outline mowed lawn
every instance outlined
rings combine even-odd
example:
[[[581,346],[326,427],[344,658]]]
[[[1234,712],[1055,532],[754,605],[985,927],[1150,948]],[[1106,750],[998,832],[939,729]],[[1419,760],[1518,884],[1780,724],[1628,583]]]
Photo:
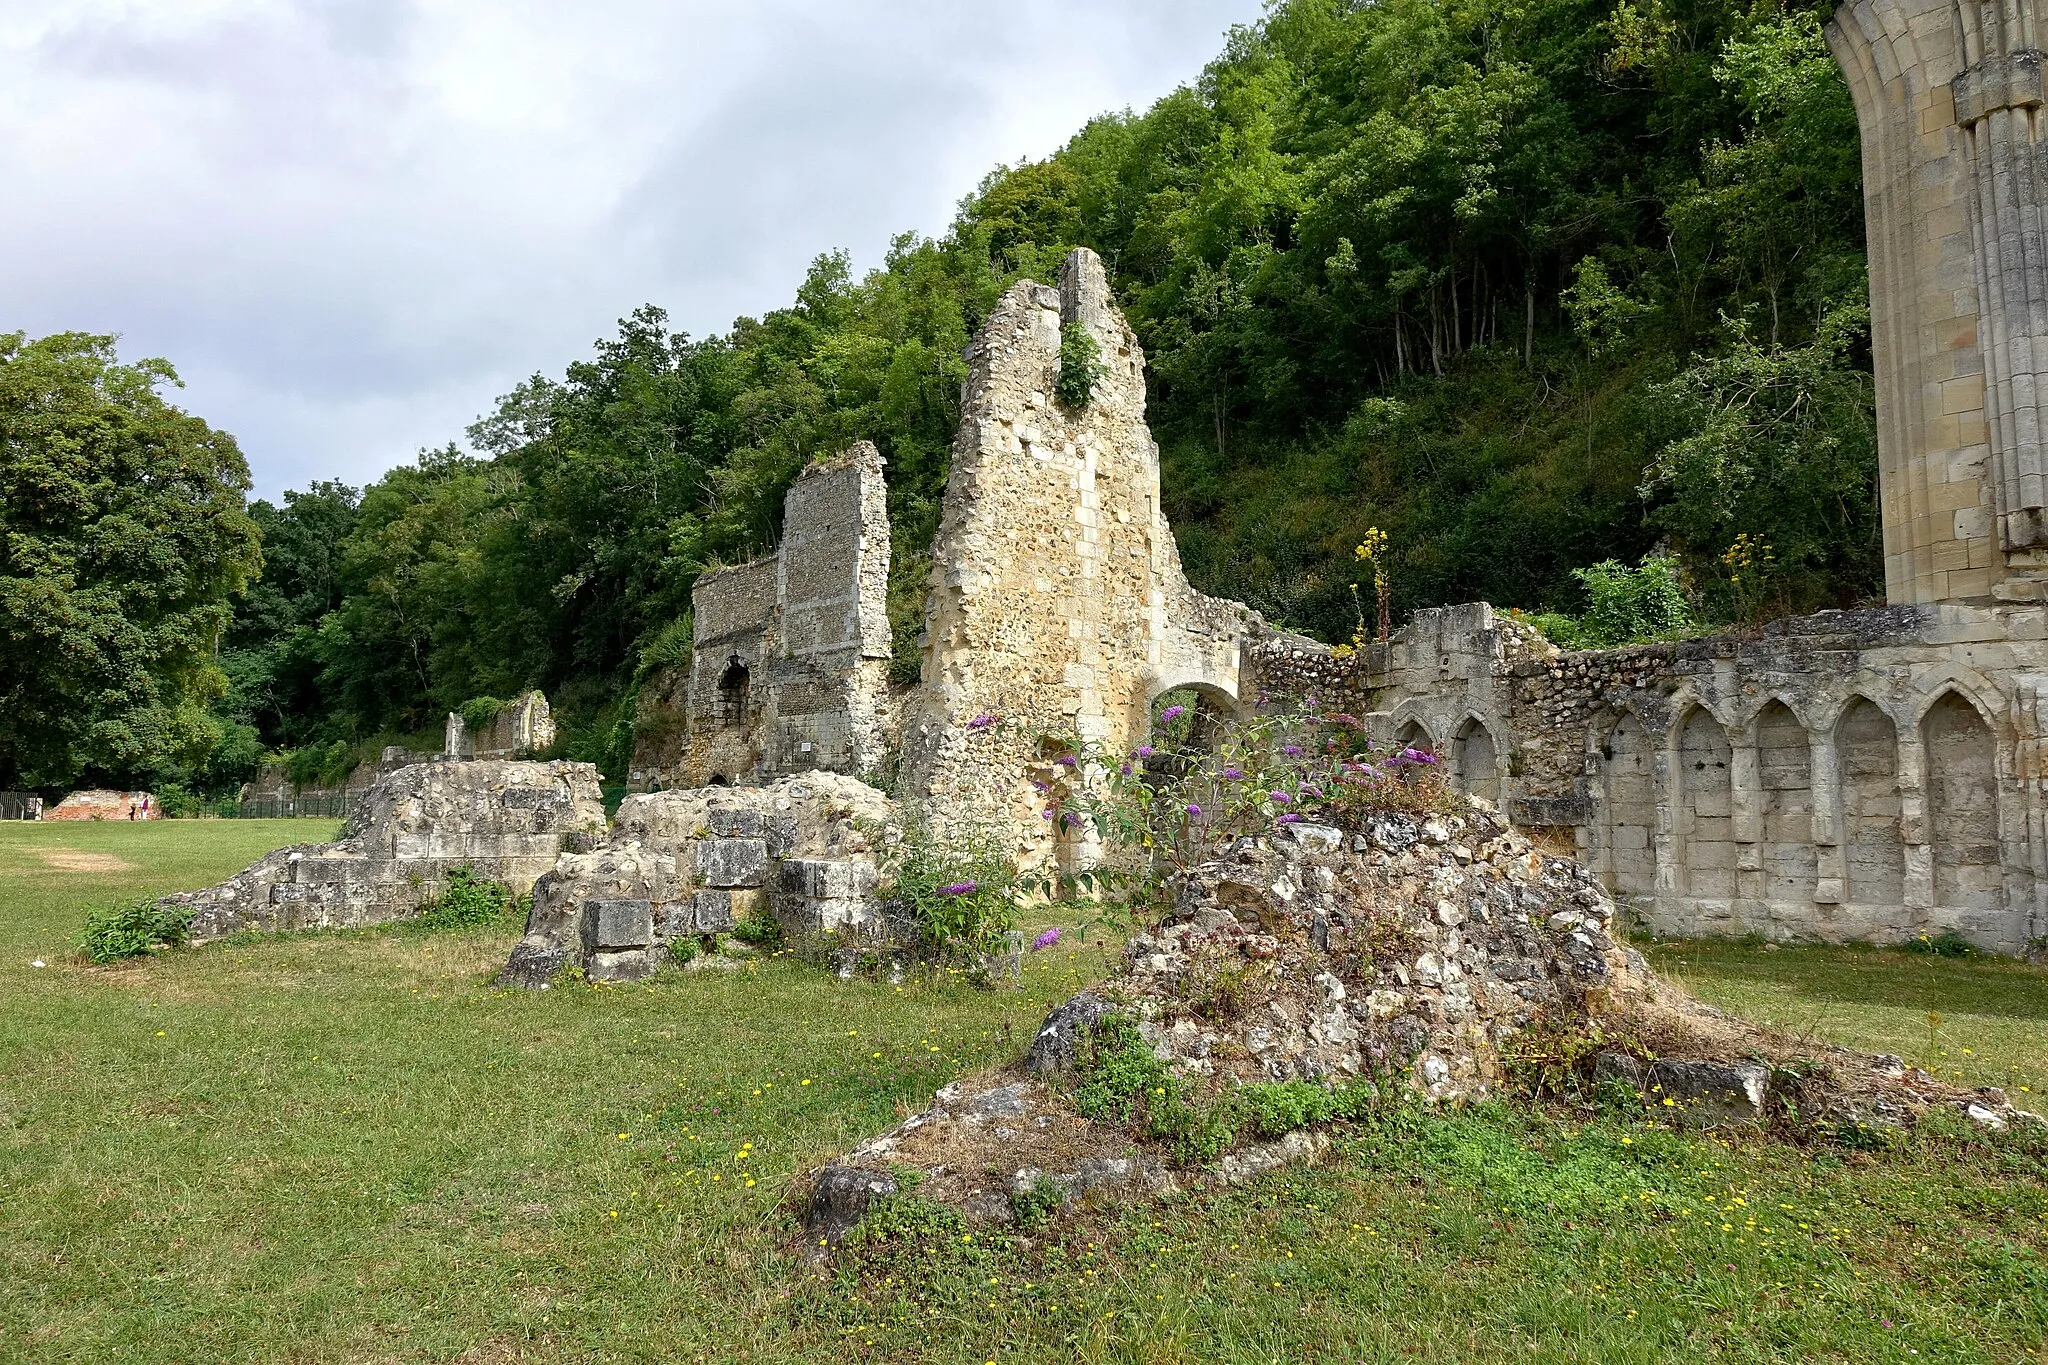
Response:
[[[500,993],[487,984],[517,930],[432,935],[412,930],[259,939],[94,969],[70,953],[90,904],[214,881],[271,847],[328,835],[312,822],[181,822],[139,826],[0,826],[0,1361],[1296,1361],[1404,1359],[1985,1361],[2036,1358],[2048,1336],[2048,1146],[1948,1126],[1890,1152],[1675,1134],[1630,1118],[1486,1107],[1441,1119],[1404,1110],[1345,1132],[1328,1160],[1229,1192],[1066,1220],[1026,1242],[946,1226],[907,1208],[897,1222],[924,1230],[818,1275],[797,1260],[792,1212],[816,1163],[910,1110],[952,1076],[1015,1054],[1045,1009],[1100,969],[1095,947],[1034,956],[1023,989],[985,994],[950,985],[843,985],[788,960],[666,976],[650,986]],[[1862,954],[1685,948],[1665,962],[1711,999],[1911,1054],[1896,1011],[1941,1012],[1935,1046],[1974,1078],[2040,1077],[2048,975],[2025,967]]]

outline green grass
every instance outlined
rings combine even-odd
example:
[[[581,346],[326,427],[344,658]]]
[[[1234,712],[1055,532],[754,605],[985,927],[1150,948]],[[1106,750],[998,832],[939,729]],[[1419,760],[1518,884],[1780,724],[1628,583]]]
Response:
[[[1095,950],[1034,956],[1024,990],[983,995],[953,986],[844,985],[783,959],[735,972],[676,973],[645,986],[505,994],[487,987],[514,931],[371,931],[253,940],[92,969],[69,953],[89,905],[217,879],[268,847],[327,833],[312,823],[179,822],[148,826],[0,826],[0,1361],[1273,1361],[1397,1359],[2011,1361],[2048,1338],[2048,1191],[2041,1147],[1955,1130],[1878,1155],[1682,1136],[1618,1118],[1543,1118],[1498,1107],[1441,1119],[1399,1115],[1349,1129],[1332,1159],[1228,1193],[1055,1224],[1029,1245],[951,1231],[867,1250],[827,1277],[800,1268],[791,1214],[813,1165],[904,1113],[957,1073],[1015,1053],[1046,1006],[1100,968]],[[2008,997],[2039,1000],[2043,973],[1916,958],[1913,977],[1954,1013],[1957,1039],[1982,1037]],[[1780,968],[1783,954],[1689,950],[1683,970],[1701,988]],[[122,858],[128,871],[59,871],[49,853]],[[1780,980],[1785,1001],[1834,1005],[1795,973]]]
[[[1646,952],[1659,972],[1718,1007],[1803,1035],[1874,1052],[1894,1053],[1958,1084],[2006,1086],[2023,1107],[2048,1107],[2048,971],[2006,959],[1978,958],[1955,960],[1875,948],[1769,947],[1737,943],[1675,942],[1649,945]]]

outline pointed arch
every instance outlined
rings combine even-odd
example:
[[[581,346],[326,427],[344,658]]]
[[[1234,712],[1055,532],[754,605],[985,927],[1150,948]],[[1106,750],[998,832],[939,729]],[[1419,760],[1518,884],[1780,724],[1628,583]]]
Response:
[[[1812,902],[1818,874],[1818,856],[1813,840],[1814,822],[1812,756],[1812,742],[1806,726],[1789,705],[1773,697],[1759,711],[1754,722],[1762,834],[1761,858],[1765,901],[1805,906]]]
[[[1991,722],[1958,685],[1943,690],[1925,712],[1919,725],[1926,758],[1927,825],[1932,857],[1936,921],[1939,926],[1981,930],[2004,906],[1998,801],[1997,746]]]
[[[1452,736],[1450,757],[1453,782],[1462,790],[1498,808],[1502,797],[1499,764],[1500,748],[1494,732],[1482,718],[1475,713],[1468,715]]]
[[[1899,783],[1898,728],[1889,713],[1861,693],[1852,695],[1834,725],[1838,792],[1841,805],[1841,835],[1849,903],[1868,906],[1899,906],[1904,900],[1905,855],[1901,829],[1902,804]]]
[[[1603,788],[1603,821],[1608,865],[1606,870],[1613,893],[1627,898],[1655,895],[1657,866],[1655,839],[1657,738],[1633,710],[1623,710],[1597,749]]]
[[[1675,732],[1677,769],[1675,787],[1679,795],[1675,815],[1681,852],[1678,865],[1684,869],[1684,894],[1698,898],[1731,899],[1736,895],[1737,852],[1733,824],[1732,750],[1724,725],[1702,705],[1695,704],[1682,715]]]

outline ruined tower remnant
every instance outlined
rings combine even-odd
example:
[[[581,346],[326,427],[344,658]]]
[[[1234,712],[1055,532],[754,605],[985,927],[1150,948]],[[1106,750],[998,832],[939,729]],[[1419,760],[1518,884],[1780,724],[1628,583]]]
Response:
[[[1048,850],[1054,838],[1029,777],[1052,778],[1038,737],[1063,730],[1116,749],[1137,743],[1149,722],[1149,702],[1164,691],[1193,685],[1226,710],[1240,701],[1239,637],[1263,626],[1247,608],[1197,594],[1187,583],[1160,501],[1158,452],[1145,423],[1144,358],[1131,328],[1115,306],[1100,259],[1084,248],[1067,257],[1058,289],[1023,281],[1004,294],[968,352],[970,371],[934,558],[921,686],[904,719],[904,791],[942,817],[971,815],[1006,829],[1027,850]],[[1089,401],[1071,408],[1056,396],[1063,326],[1086,329],[1104,364]]]
[[[757,784],[787,774],[823,770],[861,776],[880,768],[889,727],[887,677],[891,648],[886,598],[891,548],[882,457],[870,442],[806,467],[785,499],[783,542],[777,554],[702,576],[693,590],[694,648],[689,694],[690,741],[679,776],[684,786]]]
[[[2048,166],[2042,128],[2044,77],[2035,0],[1853,0],[1839,9],[1827,34],[1854,96],[1862,133],[1888,596],[1893,603],[2039,601],[2048,582],[2048,456],[2042,424],[2043,385],[2048,381]]]

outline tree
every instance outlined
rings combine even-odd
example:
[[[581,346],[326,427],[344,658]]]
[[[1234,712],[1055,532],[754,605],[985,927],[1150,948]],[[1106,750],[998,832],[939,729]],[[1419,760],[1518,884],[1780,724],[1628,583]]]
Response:
[[[179,381],[166,361],[117,362],[114,338],[67,332],[31,341],[18,333],[0,336],[0,786],[57,787],[88,777],[121,782],[144,780],[165,767],[203,764],[223,734],[209,707],[226,689],[216,657],[232,615],[230,604],[262,564],[257,529],[243,508],[249,473],[234,439],[164,401],[157,389]]]

